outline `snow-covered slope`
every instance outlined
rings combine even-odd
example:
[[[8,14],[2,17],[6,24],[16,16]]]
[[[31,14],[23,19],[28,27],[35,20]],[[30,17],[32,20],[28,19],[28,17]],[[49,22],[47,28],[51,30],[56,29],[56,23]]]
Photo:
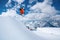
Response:
[[[32,31],[28,30],[22,21],[19,21],[15,19],[17,17],[9,17],[11,16],[7,17],[0,16],[0,40],[60,40],[60,29],[58,27],[57,29],[55,28],[56,29],[50,28],[40,28],[36,30],[38,31]]]
[[[33,31],[36,35],[41,36],[47,40],[60,40],[60,28],[38,28],[37,31]]]
[[[0,40],[45,40],[43,38],[36,35],[27,29],[23,23],[22,22],[18,22],[18,21],[10,17],[1,17],[0,15]]]

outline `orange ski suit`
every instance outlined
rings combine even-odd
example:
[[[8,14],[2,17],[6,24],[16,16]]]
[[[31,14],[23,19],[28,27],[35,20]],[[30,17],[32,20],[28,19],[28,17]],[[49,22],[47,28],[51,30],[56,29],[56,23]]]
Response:
[[[20,12],[21,15],[24,14],[24,9],[21,9]]]

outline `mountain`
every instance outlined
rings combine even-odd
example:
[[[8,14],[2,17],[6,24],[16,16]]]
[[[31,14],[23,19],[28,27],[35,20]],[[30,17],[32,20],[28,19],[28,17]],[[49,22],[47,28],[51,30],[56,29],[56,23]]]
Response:
[[[14,16],[15,17],[7,16],[0,16],[0,40],[60,40],[60,28],[39,28],[35,31],[30,31],[26,26],[23,21],[20,20],[19,22],[19,17],[20,17],[20,19],[25,17],[20,16]]]

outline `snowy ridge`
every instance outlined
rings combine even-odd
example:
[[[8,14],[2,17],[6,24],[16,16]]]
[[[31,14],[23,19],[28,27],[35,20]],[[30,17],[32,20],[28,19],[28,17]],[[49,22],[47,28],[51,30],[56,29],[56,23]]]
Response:
[[[0,17],[0,33],[1,37],[0,35],[0,40],[40,40],[40,38],[40,37],[36,35],[27,29],[23,23],[22,22],[18,22],[14,19],[13,19],[10,17]],[[43,40],[43,38],[41,38],[41,40]]]
[[[0,16],[0,33],[1,37],[0,35],[0,40],[60,40],[60,28],[38,28],[37,31],[32,31],[28,30],[22,21],[19,21],[14,18],[15,17],[9,17],[11,16],[7,17]]]

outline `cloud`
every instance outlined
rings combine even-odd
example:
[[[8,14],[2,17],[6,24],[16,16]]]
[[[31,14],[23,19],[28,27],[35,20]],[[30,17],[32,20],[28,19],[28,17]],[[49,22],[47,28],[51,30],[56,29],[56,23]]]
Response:
[[[25,0],[12,0],[19,3],[20,4]]]
[[[11,0],[9,0],[6,4],[5,6],[7,7],[11,7]]]
[[[24,0],[9,0],[6,5],[6,7],[8,7],[12,6],[11,3],[13,1],[19,3],[17,4],[21,4]]]
[[[7,9],[7,12],[2,12],[2,15],[0,16],[15,16],[16,15],[16,11],[11,9]]]
[[[11,7],[14,8],[15,7],[16,9],[17,7],[20,8],[20,4],[25,0],[13,0],[9,0],[6,4],[5,6],[9,8],[10,7]],[[14,5],[15,3],[14,7],[13,7],[11,6],[13,6],[12,3],[14,1]],[[17,5],[17,3],[18,3],[18,4]]]
[[[29,0],[29,3],[31,3],[35,1],[37,2],[37,0]]]
[[[46,0],[45,1],[41,3],[37,2],[35,5],[30,8],[30,10],[34,10],[36,12],[35,10],[39,11],[43,13],[47,13],[51,15],[54,15],[57,11],[52,5],[51,7],[52,1]]]

